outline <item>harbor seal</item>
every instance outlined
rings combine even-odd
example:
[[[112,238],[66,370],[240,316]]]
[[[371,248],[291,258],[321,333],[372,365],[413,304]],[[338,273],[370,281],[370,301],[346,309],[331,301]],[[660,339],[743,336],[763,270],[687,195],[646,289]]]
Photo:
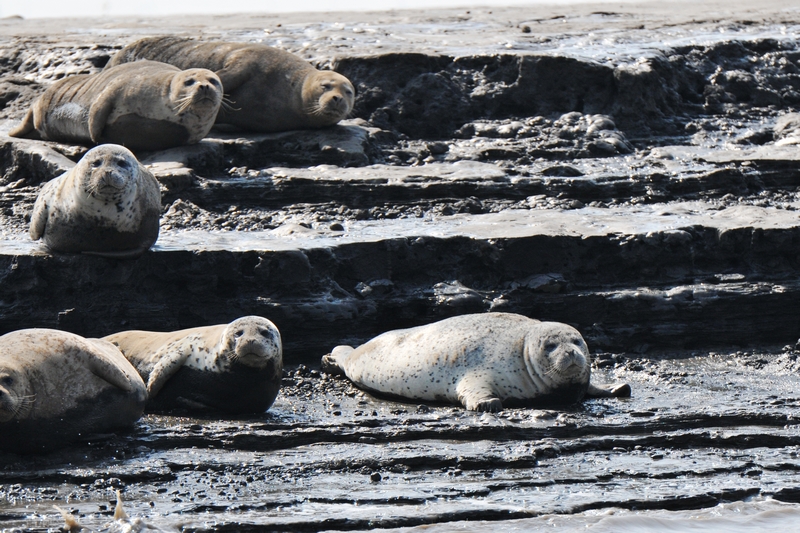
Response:
[[[138,371],[146,383],[148,392],[147,411],[162,412],[178,408],[195,411],[216,410],[231,413],[257,413],[266,411],[273,403],[279,391],[283,370],[281,337],[279,331],[271,321],[257,316],[246,316],[225,324],[181,330],[173,332],[125,331],[103,338],[117,346]]]
[[[498,412],[503,406],[565,404],[577,402],[586,395],[605,396],[630,396],[628,384],[606,389],[590,385],[590,364],[588,348],[579,332],[566,324],[539,321],[512,313],[485,313],[457,316],[423,326],[387,332],[354,349],[348,346],[338,346],[322,360],[323,370],[334,373],[343,373],[358,386],[379,394],[410,400],[436,401],[460,404],[469,410]]]
[[[32,105],[20,124],[8,133],[13,137],[24,137],[71,143],[92,144],[111,143],[123,145],[134,151],[147,150],[159,150],[198,142],[205,137],[213,125],[222,101],[223,90],[219,76],[206,69],[182,70],[174,66],[152,61],[141,61],[107,69],[95,74],[69,76],[54,83]]]
[[[87,339],[71,333],[48,329],[23,329],[0,336],[0,449],[21,453],[43,452],[62,447],[80,438],[130,427],[141,417],[145,406],[146,394],[145,385],[135,369],[111,343],[97,339]]]
[[[154,177],[135,157],[130,151],[121,146],[110,144],[96,147],[88,151],[74,168],[45,184],[36,200],[31,217],[30,235],[33,240],[43,239],[49,249],[60,252],[83,253],[121,258],[137,257],[149,249],[158,237],[161,205],[159,185]]]
[[[214,71],[222,81],[228,105],[223,105],[217,117],[217,124],[228,124],[241,129],[258,132],[275,132],[299,129],[311,129],[334,125],[349,115],[353,108],[355,92],[352,84],[346,77],[333,71],[318,70],[302,58],[283,50],[261,44],[222,42],[203,42],[181,37],[163,36],[142,39],[127,46],[113,56],[106,68],[144,59],[164,62],[183,68],[205,68]]]

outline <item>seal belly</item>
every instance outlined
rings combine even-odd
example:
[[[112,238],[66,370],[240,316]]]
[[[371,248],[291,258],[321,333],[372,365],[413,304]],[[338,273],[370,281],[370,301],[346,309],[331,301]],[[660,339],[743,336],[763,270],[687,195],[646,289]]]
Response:
[[[505,407],[521,407],[534,408],[567,406],[578,403],[584,398],[589,387],[589,381],[583,383],[576,383],[562,386],[531,398],[520,398],[510,397],[502,399],[502,402]]]
[[[171,121],[146,118],[135,114],[120,115],[116,120],[107,124],[103,130],[100,143],[109,143],[120,144],[134,151],[145,150],[162,150],[167,148],[181,146],[187,144],[190,137],[190,133],[187,128],[180,124]]]
[[[95,435],[131,428],[144,412],[146,396],[143,389],[137,389],[133,392],[126,392],[109,385],[107,389],[94,396],[79,400],[75,406],[54,416],[16,420],[0,424],[0,450],[23,454],[46,452],[67,446],[71,442],[88,439]]]
[[[74,102],[69,102],[60,105],[47,113],[43,129],[41,133],[44,139],[58,140],[63,142],[84,143],[91,141],[88,127],[89,119],[89,112],[88,107]]]
[[[263,369],[256,369],[242,365],[236,365],[223,372],[206,371],[186,366],[182,366],[166,383],[156,396],[148,401],[147,412],[162,412],[177,409],[200,409],[221,411],[233,414],[262,413],[272,405],[279,391],[283,372],[276,369],[274,362],[269,362]]]
[[[103,226],[92,221],[87,217],[78,215],[60,220],[55,220],[50,223],[44,237],[44,241],[48,248],[57,252],[72,253],[89,253],[101,255],[106,252],[114,255],[124,252],[130,252],[134,254],[140,254],[147,250],[157,240],[159,229],[159,212],[146,212],[142,223],[135,232],[123,232],[111,227]]]

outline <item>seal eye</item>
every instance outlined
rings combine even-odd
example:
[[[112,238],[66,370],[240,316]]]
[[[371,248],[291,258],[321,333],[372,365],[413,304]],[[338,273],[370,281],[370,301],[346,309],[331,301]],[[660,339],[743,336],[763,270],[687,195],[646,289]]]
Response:
[[[557,343],[553,342],[547,342],[544,347],[545,351],[550,352],[551,352],[556,349],[557,345]]]
[[[195,82],[195,80],[190,78],[190,79],[185,80],[184,85],[188,87],[189,86],[193,85]]]
[[[244,332],[243,330],[239,330],[234,333],[234,337],[236,337],[237,338],[242,336]]]
[[[259,329],[259,334],[266,338],[272,338],[272,334],[271,331],[261,328],[263,329]]]
[[[129,168],[130,165],[128,161],[124,159],[118,159],[116,162],[118,167],[123,168]]]
[[[102,164],[102,160],[98,159],[96,159],[90,163],[93,168],[99,168]]]
[[[325,82],[321,84],[321,87],[326,91],[332,90],[333,86],[332,83],[328,82]]]
[[[211,84],[215,86],[215,87],[219,87],[221,86],[220,82],[216,79],[213,78],[209,80]]]
[[[14,379],[11,375],[6,375],[0,378],[0,385],[2,385],[6,387],[12,386],[14,383]]]

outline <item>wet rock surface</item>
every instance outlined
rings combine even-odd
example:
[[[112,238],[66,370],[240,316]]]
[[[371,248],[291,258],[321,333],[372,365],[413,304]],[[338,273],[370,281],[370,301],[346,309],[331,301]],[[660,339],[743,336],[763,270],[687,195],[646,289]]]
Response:
[[[332,15],[320,23],[311,16],[187,17],[181,23],[138,19],[59,22],[0,19],[0,162],[0,333],[26,327],[53,327],[99,337],[123,329],[178,329],[225,322],[247,314],[265,315],[280,327],[288,367],[279,399],[265,416],[240,420],[149,415],[128,435],[89,436],[83,445],[43,457],[0,456],[0,528],[45,531],[61,524],[54,502],[95,530],[112,520],[116,488],[122,488],[127,511],[165,529],[192,531],[344,531],[481,520],[498,521],[609,510],[689,510],[742,501],[798,502],[797,408],[800,240],[798,159],[800,75],[796,6],[778,1],[756,6],[705,4],[674,14],[663,6],[510,8]],[[153,250],[134,261],[50,254],[26,236],[30,210],[43,183],[70,168],[88,149],[3,136],[45,86],[66,75],[99,71],[115,51],[137,37],[162,33],[199,34],[209,38],[266,42],[347,74],[358,88],[354,116],[331,129],[262,135],[217,130],[196,146],[138,155],[162,183],[161,237]],[[577,326],[595,353],[594,381],[629,381],[632,399],[591,400],[559,412],[523,409],[480,415],[452,407],[400,404],[370,397],[340,378],[319,373],[319,357],[338,344],[358,344],[385,330],[428,323],[457,313],[509,310]]]

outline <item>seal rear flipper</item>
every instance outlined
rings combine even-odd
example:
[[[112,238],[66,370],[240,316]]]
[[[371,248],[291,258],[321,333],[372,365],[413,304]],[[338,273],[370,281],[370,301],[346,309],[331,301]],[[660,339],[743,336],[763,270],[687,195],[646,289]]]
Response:
[[[623,384],[600,386],[590,384],[585,396],[589,398],[618,397],[630,397],[632,392],[629,384],[623,382]]]
[[[8,135],[12,137],[20,138],[41,139],[39,133],[35,130],[33,106],[27,112],[20,124],[10,130]]]
[[[144,393],[144,383],[133,365],[127,361],[122,353],[115,345],[108,341],[100,339],[85,339],[90,343],[94,344],[98,353],[86,352],[89,357],[89,369],[95,375],[114,386],[128,393],[132,393],[139,389]]]
[[[344,368],[344,360],[355,350],[353,347],[345,345],[335,346],[331,353],[323,356],[321,362],[321,367],[324,372],[334,375],[346,375]]]
[[[458,401],[468,410],[486,412],[498,412],[502,410],[502,402],[497,396],[488,384],[485,379],[475,376],[466,376],[460,380],[456,387],[456,392],[458,396]]]

